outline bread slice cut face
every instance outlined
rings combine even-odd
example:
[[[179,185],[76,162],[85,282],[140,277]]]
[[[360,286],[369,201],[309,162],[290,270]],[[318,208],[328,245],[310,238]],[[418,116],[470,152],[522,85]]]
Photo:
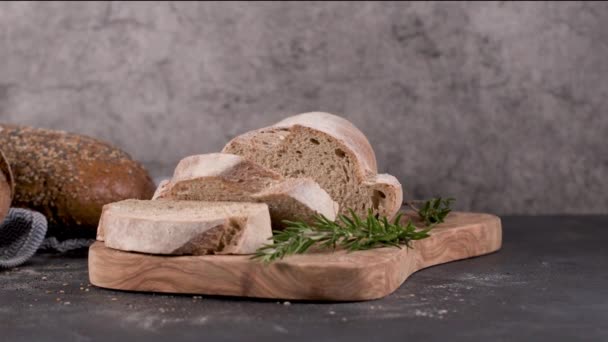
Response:
[[[317,182],[339,205],[339,213],[347,215],[350,209],[361,215],[366,215],[370,210],[383,216],[393,217],[401,207],[403,196],[401,184],[395,177],[387,174],[378,174],[375,154],[365,135],[350,122],[338,116],[328,113],[314,112],[293,116],[268,127],[248,132],[233,139],[223,148],[223,152],[241,156],[288,178],[310,178]]]
[[[332,220],[336,217],[338,206],[325,191],[311,178],[286,179],[278,173],[268,169],[237,155],[222,153],[213,153],[186,157],[180,161],[175,170],[172,179],[161,182],[153,199],[193,200],[198,201],[219,201],[258,202],[268,204],[274,230],[284,228],[283,220],[313,222],[315,215],[321,214]]]

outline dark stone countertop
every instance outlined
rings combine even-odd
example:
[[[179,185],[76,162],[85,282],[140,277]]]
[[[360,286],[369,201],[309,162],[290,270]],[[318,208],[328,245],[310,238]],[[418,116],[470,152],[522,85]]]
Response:
[[[501,341],[531,340],[538,341],[608,341],[608,216],[562,216],[557,217],[503,217],[504,243],[502,251],[490,255],[433,267],[414,274],[393,294],[381,300],[351,303],[297,303],[201,296],[159,295],[113,291],[96,288],[88,284],[86,254],[74,253],[67,255],[38,255],[31,262],[16,269],[0,272],[0,341],[27,340],[44,341],[135,340],[160,341],[197,340],[271,340],[334,341],[338,339],[353,341],[385,340],[458,341],[482,340]]]

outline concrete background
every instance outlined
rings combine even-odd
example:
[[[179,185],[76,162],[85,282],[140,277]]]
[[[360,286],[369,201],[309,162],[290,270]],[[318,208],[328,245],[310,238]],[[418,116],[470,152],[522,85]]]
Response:
[[[608,213],[608,5],[603,3],[273,3],[126,3],[2,2],[0,12],[0,121],[73,131],[98,137],[120,146],[148,166],[154,176],[169,174],[182,156],[219,150],[233,135],[277,121],[287,115],[318,109],[346,116],[366,133],[376,150],[380,168],[399,177],[409,199],[440,195],[457,197],[459,209],[487,211],[503,214]]]

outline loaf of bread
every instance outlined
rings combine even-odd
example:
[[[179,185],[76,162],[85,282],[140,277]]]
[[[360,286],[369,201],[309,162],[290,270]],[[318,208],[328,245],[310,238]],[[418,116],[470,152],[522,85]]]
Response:
[[[141,165],[131,159],[129,155],[108,144],[89,137],[58,131],[0,124],[0,145],[10,164],[14,175],[15,191],[13,197],[13,206],[30,208],[40,212],[46,216],[49,222],[49,235],[55,236],[59,239],[83,237],[94,237],[99,218],[104,204],[130,198],[143,199],[150,199],[154,191],[154,184],[147,172]]]
[[[334,201],[338,202],[341,214],[347,214],[350,208],[360,215],[366,215],[369,209],[383,216],[393,217],[401,207],[403,195],[401,185],[395,177],[385,174],[377,174],[376,158],[373,149],[364,134],[348,121],[340,117],[327,113],[315,112],[297,115],[283,120],[272,126],[248,132],[233,139],[224,147],[223,152],[238,155],[279,173],[285,177],[292,178],[310,177],[326,190]]]
[[[338,206],[324,190],[311,178],[286,179],[276,172],[269,170],[239,156],[222,153],[212,153],[187,157],[179,162],[170,181],[162,181],[153,198],[180,200],[216,201],[261,202],[268,204],[274,229],[282,229],[282,220],[298,220],[311,223],[315,214],[321,214],[333,220],[338,210]]]
[[[98,240],[104,241],[105,246],[125,251],[133,251],[154,254],[177,255],[234,254],[250,254],[269,241],[272,235],[268,205],[261,203],[212,202],[196,201],[176,201],[159,199],[154,201],[126,200],[106,205],[99,223]]]
[[[0,149],[0,224],[4,220],[10,208],[11,203],[14,190],[13,175],[9,164],[6,158]]]

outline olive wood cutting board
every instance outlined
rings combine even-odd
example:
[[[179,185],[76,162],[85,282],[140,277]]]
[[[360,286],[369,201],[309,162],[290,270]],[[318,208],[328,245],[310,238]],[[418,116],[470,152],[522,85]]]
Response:
[[[245,255],[164,256],[120,251],[105,247],[104,242],[95,242],[89,249],[89,277],[92,284],[101,287],[120,290],[252,297],[297,300],[355,301],[376,299],[391,294],[414,272],[431,266],[490,253],[500,249],[502,238],[501,220],[496,216],[478,213],[452,212],[444,222],[432,229],[430,237],[413,243],[413,248],[387,247],[349,253],[345,251],[321,252],[290,256],[266,265]]]

